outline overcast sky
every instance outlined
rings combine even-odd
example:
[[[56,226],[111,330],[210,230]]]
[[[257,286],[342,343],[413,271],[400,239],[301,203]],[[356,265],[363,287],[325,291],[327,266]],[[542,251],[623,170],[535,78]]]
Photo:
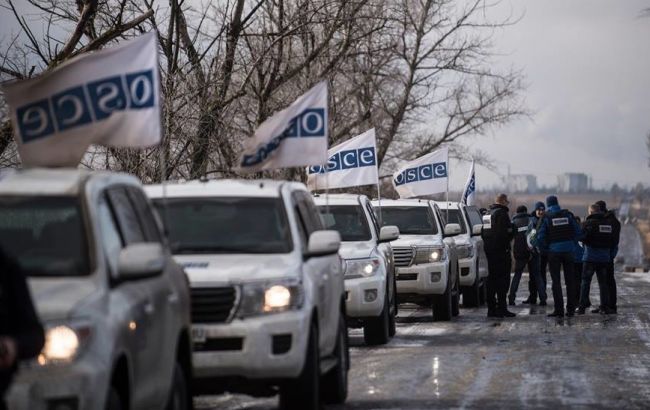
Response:
[[[512,172],[537,174],[540,184],[555,185],[557,174],[563,172],[583,172],[592,175],[595,187],[608,186],[615,182],[624,185],[633,185],[640,181],[650,186],[650,174],[644,136],[650,129],[650,18],[639,18],[641,10],[650,7],[650,0],[504,0],[497,14],[506,15],[512,11],[523,16],[519,23],[500,32],[495,39],[498,52],[502,54],[498,60],[499,64],[522,68],[527,78],[526,98],[528,106],[534,113],[532,120],[518,120],[496,131],[493,136],[478,138],[475,145],[498,161],[501,173],[506,174],[508,163]],[[499,175],[479,167],[477,174],[479,188],[499,183]],[[455,188],[462,186],[469,166],[463,163],[452,182]]]

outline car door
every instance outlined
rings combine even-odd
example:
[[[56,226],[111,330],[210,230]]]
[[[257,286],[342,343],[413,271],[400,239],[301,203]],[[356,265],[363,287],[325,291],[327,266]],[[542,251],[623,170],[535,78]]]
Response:
[[[317,294],[316,298],[318,306],[320,338],[320,347],[322,352],[329,354],[334,347],[338,330],[339,307],[340,297],[343,291],[343,282],[339,255],[325,255],[327,256],[312,257],[305,261],[304,273],[308,271],[317,287]],[[292,195],[297,222],[306,247],[309,236],[315,231],[322,230],[323,226],[319,211],[315,206],[311,197],[306,191],[294,191]]]
[[[479,267],[480,277],[487,277],[487,259],[484,252],[484,244],[483,240],[480,235],[473,236],[471,237],[475,247],[475,251],[479,262]],[[483,225],[482,217],[477,207],[471,206],[466,206],[464,210],[470,225],[472,227],[475,225]]]
[[[442,212],[437,204],[433,204],[434,213],[435,215],[443,235],[443,242],[447,245],[449,258],[451,279],[452,281],[452,287],[455,286],[458,280],[458,258],[456,250],[456,243],[453,237],[445,237],[444,232],[446,218],[442,218]]]
[[[165,276],[161,274],[153,277],[123,283],[119,286],[138,288],[140,299],[135,302],[134,310],[137,318],[134,326],[139,336],[139,340],[133,347],[134,351],[130,352],[133,362],[134,390],[132,395],[135,408],[155,407],[160,405],[161,401],[167,397],[171,377],[169,343],[167,332],[168,327],[176,327],[173,321],[168,323],[169,317],[168,304],[169,286]],[[108,189],[106,193],[122,239],[124,246],[137,243],[148,242],[156,239],[143,222],[129,195],[127,186],[115,186]]]

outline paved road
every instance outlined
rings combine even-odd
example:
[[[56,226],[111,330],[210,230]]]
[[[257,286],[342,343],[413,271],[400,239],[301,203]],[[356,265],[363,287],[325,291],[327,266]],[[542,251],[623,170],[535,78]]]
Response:
[[[449,323],[433,323],[427,310],[413,308],[401,309],[397,335],[387,346],[376,348],[365,347],[360,331],[351,331],[352,370],[350,376],[350,396],[346,405],[327,409],[421,409],[444,408],[488,409],[605,408],[648,408],[650,398],[650,274],[620,274],[618,278],[619,288],[619,314],[615,316],[588,315],[562,320],[547,318],[546,314],[552,307],[513,307],[518,317],[506,320],[486,320],[484,309],[462,309],[460,318]],[[200,409],[222,409],[263,410],[276,408],[277,399],[258,400],[242,396],[199,397],[196,403]],[[592,300],[597,300],[596,289],[592,289]]]

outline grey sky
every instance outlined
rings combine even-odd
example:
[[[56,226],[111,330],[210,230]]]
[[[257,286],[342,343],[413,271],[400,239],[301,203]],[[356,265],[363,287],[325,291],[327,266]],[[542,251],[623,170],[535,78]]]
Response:
[[[638,18],[642,9],[650,7],[649,0],[505,0],[496,15],[525,14],[519,23],[500,32],[495,39],[498,52],[503,54],[498,60],[499,64],[523,69],[529,85],[526,94],[527,104],[534,112],[533,120],[521,119],[496,131],[493,136],[476,139],[476,148],[483,150],[497,160],[502,173],[506,175],[508,163],[513,173],[531,173],[537,175],[541,184],[555,185],[558,172],[584,172],[593,176],[594,186],[610,186],[615,182],[624,185],[650,182],[644,135],[650,130],[650,18]],[[499,184],[499,176],[480,167],[477,171],[479,188]],[[452,183],[455,187],[462,186],[468,165],[462,164]]]

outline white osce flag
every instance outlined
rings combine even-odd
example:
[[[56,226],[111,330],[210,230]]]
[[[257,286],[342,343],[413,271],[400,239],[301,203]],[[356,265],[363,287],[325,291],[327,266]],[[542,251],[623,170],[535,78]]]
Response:
[[[473,160],[472,162],[469,175],[468,180],[465,186],[461,199],[461,203],[470,206],[475,204],[475,194],[476,190],[475,183],[476,185],[475,170],[475,164]]]
[[[155,32],[150,32],[111,48],[76,57],[53,70],[35,78],[3,85],[6,100],[10,107],[16,141],[24,166],[77,166],[90,144],[98,144],[116,147],[146,147],[158,144],[161,138],[160,111],[160,94],[158,64],[158,44]]]
[[[273,169],[324,164],[327,160],[328,128],[328,96],[327,83],[322,81],[300,97],[288,107],[269,118],[258,127],[253,137],[248,140],[239,162],[239,170],[245,172],[254,172]]]
[[[427,154],[408,163],[393,174],[393,185],[401,198],[409,198],[445,192],[448,188],[448,148],[443,149]]]
[[[376,146],[375,129],[373,128],[328,150],[329,158],[326,165],[315,165],[307,168],[308,177],[307,184],[310,190],[316,190],[330,188],[340,188],[374,184],[378,184],[378,172],[376,154]]]

